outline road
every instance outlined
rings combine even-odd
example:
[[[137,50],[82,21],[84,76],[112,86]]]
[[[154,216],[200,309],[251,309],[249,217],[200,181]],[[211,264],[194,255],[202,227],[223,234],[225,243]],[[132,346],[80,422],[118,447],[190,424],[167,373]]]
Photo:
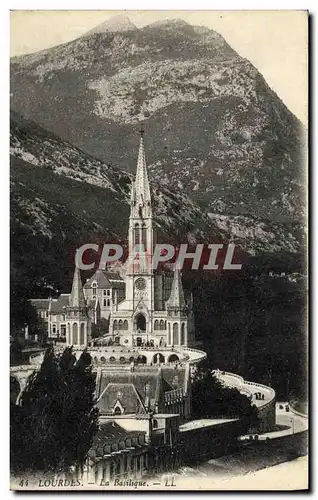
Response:
[[[288,402],[276,402],[276,424],[277,428],[282,427],[275,431],[262,434],[259,435],[259,440],[271,439],[298,433],[303,431],[308,430],[308,418],[304,416],[294,413],[290,407]],[[286,411],[286,406],[289,406],[290,412]]]

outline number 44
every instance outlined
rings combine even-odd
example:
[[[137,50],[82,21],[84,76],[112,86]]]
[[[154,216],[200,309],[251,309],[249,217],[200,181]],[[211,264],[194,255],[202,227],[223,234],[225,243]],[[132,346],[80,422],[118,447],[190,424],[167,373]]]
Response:
[[[28,480],[26,479],[27,480],[22,479],[19,484],[20,487],[28,486]]]

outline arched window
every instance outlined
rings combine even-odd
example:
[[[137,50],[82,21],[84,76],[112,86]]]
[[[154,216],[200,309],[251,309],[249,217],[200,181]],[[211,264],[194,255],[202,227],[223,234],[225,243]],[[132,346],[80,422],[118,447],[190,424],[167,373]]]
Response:
[[[164,320],[160,320],[160,330],[164,330]]]
[[[165,363],[165,359],[163,355],[160,353],[156,353],[153,357],[153,364],[156,364]]]
[[[146,331],[146,319],[144,315],[140,313],[136,316],[135,321],[137,331]]]
[[[137,222],[134,226],[134,230],[133,230],[134,232],[133,237],[134,245],[138,245],[140,241],[139,225]]]
[[[175,354],[173,354],[169,356],[168,361],[168,362],[172,363],[173,362],[179,361],[179,357]]]
[[[158,421],[157,420],[153,420],[153,429],[157,429],[158,427]]]
[[[147,249],[147,228],[146,224],[142,224],[141,231],[141,243],[144,247],[145,252]]]
[[[159,321],[156,319],[154,323],[154,330],[158,330],[159,328]]]
[[[118,321],[116,320],[114,320],[113,325],[113,330],[117,330],[118,328]]]
[[[119,360],[121,364],[125,364],[126,360],[125,357],[122,356],[122,358],[121,356]]]
[[[115,357],[111,356],[109,359],[110,362],[113,363],[116,361]]]
[[[84,332],[85,328],[85,324],[82,322],[80,326],[80,345],[84,345],[85,343],[85,337]]]
[[[72,344],[77,345],[78,345],[78,327],[77,323],[73,323],[72,330],[72,336],[73,340]]]
[[[137,361],[137,363],[144,364],[148,363],[147,362],[147,360],[146,356],[138,356]]]
[[[173,325],[173,345],[178,345],[179,343],[178,335],[179,331],[178,325],[179,324],[175,323]]]
[[[118,325],[118,329],[121,330],[123,329],[123,324],[122,320],[119,320]]]
[[[185,343],[185,325],[186,324],[182,323],[181,328],[181,345],[184,345]]]
[[[122,411],[120,407],[118,405],[115,409],[114,414],[117,415],[121,415],[122,413]]]
[[[126,320],[124,320],[123,324],[123,328],[124,330],[128,330],[128,321]]]
[[[107,307],[110,307],[110,301],[111,300],[107,299]]]
[[[106,364],[106,360],[105,357],[102,356],[100,359],[101,364]]]

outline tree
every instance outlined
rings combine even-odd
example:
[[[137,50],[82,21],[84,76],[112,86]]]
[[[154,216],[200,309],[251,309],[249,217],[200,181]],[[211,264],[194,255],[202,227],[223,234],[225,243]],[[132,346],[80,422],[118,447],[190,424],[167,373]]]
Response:
[[[46,352],[40,370],[32,374],[29,379],[26,388],[21,396],[21,406],[11,405],[11,467],[14,472],[33,471],[64,471],[72,465],[83,465],[94,436],[98,429],[98,410],[95,406],[95,376],[92,372],[91,357],[85,350],[77,361],[72,349],[67,346],[62,355],[56,355],[51,347]]]
[[[221,382],[214,374],[212,369],[206,364],[199,366],[192,380],[192,413],[195,418],[215,418],[219,417],[240,418],[246,430],[251,427],[256,427],[258,422],[258,416],[256,407],[252,404],[248,397],[240,393],[238,389],[224,386]]]
[[[10,364],[11,366],[16,365],[23,364],[24,359],[22,347],[21,343],[18,338],[13,338],[12,342],[10,344]]]
[[[96,324],[93,323],[92,326],[92,337],[93,339],[98,338],[104,335],[109,329],[109,320],[105,319],[106,318],[101,318],[99,322]]]

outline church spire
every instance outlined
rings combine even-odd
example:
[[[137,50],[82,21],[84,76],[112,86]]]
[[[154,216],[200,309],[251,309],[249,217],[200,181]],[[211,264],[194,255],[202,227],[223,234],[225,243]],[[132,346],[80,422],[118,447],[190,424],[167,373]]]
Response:
[[[82,308],[86,307],[86,303],[85,301],[82,283],[79,268],[76,267],[74,273],[72,288],[69,305],[75,308],[75,307]]]
[[[182,283],[181,279],[181,275],[179,266],[175,263],[174,271],[174,275],[171,290],[170,296],[167,302],[168,309],[169,308],[181,310],[185,308],[185,301]]]
[[[140,142],[138,156],[136,176],[134,185],[135,197],[137,203],[143,206],[151,202],[150,189],[146,161],[144,145],[144,131],[141,126],[140,135]]]

